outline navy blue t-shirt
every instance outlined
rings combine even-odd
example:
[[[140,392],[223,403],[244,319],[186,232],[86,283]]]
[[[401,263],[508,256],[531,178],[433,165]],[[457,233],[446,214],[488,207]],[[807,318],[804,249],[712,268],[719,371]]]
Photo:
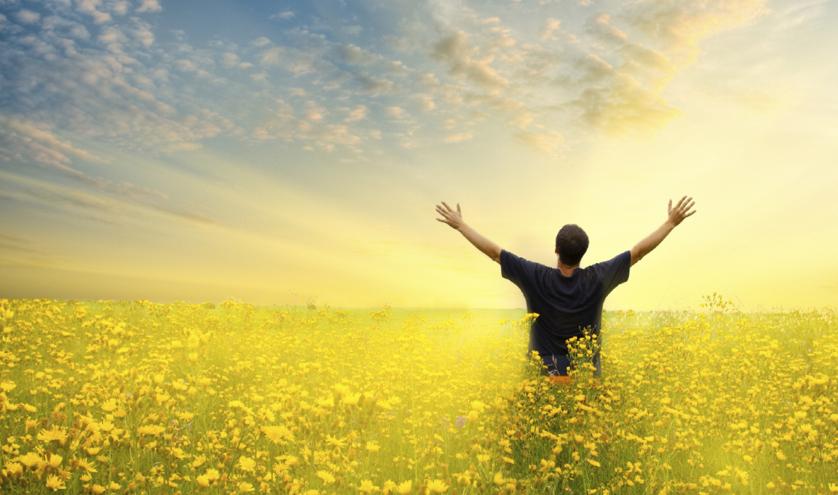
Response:
[[[601,316],[604,299],[618,285],[628,280],[631,263],[631,255],[628,249],[613,258],[584,268],[576,268],[570,277],[563,275],[559,269],[528,260],[503,249],[500,254],[501,276],[516,284],[525,296],[528,312],[540,314],[532,323],[530,331],[529,351],[535,350],[542,356],[567,354],[565,340],[574,336],[581,336],[583,327],[589,327],[595,332],[599,332],[601,325]]]

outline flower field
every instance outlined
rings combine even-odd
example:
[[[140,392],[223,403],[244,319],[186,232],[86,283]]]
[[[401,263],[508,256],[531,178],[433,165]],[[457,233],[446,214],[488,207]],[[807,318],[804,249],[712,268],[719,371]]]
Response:
[[[537,375],[536,363],[526,357],[528,315],[521,311],[341,310],[319,307],[267,308],[229,301],[221,304],[157,304],[146,301],[84,302],[33,299],[0,301],[0,493],[289,493],[296,494],[657,493],[838,493],[838,318],[831,312],[740,313],[720,306],[697,312],[605,312],[602,379],[597,380],[581,369],[570,384],[554,384]]]

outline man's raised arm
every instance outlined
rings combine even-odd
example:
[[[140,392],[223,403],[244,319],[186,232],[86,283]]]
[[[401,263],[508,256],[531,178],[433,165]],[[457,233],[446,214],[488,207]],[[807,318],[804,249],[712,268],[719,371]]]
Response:
[[[458,231],[476,247],[482,252],[495,261],[500,263],[500,254],[501,248],[496,244],[483,236],[463,221],[459,203],[458,202],[456,211],[452,209],[443,201],[441,206],[436,204],[436,210],[443,218],[436,218],[436,220],[445,223]]]
[[[671,231],[685,219],[695,213],[695,211],[690,211],[693,205],[695,204],[691,197],[684,196],[673,209],[672,205],[672,201],[669,200],[667,220],[653,232],[634,246],[630,251],[631,255],[631,265],[633,265],[660,244],[660,243]]]

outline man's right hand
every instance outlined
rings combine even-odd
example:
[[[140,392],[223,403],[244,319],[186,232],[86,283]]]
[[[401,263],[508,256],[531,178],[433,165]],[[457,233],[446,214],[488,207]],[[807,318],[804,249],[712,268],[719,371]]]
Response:
[[[691,197],[683,196],[676,206],[673,208],[671,199],[669,200],[668,211],[668,222],[672,224],[673,227],[679,225],[683,220],[696,212],[695,210],[691,210],[695,203]]]

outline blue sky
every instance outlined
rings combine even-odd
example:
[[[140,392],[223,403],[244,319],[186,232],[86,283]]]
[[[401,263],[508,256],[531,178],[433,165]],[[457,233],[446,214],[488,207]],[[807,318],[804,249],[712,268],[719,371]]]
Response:
[[[220,2],[132,0],[30,1],[0,1],[0,204],[2,273],[8,295],[102,296],[198,299],[236,297],[262,302],[300,302],[313,298],[337,304],[507,305],[520,303],[518,294],[497,277],[496,270],[433,220],[432,205],[443,199],[463,202],[468,220],[500,243],[547,264],[553,264],[550,242],[561,223],[583,222],[599,234],[589,257],[610,257],[654,228],[668,197],[686,193],[709,200],[705,225],[695,216],[701,243],[679,246],[696,257],[740,230],[725,223],[727,208],[746,205],[742,215],[752,231],[733,283],[692,272],[693,281],[663,303],[681,307],[723,284],[745,304],[783,304],[780,298],[758,293],[766,285],[752,254],[771,240],[760,202],[772,196],[787,229],[800,224],[803,197],[819,194],[833,177],[836,66],[829,63],[837,7],[831,2],[710,1],[697,3],[668,1],[344,2]],[[641,290],[613,296],[618,305],[650,308],[661,301],[645,294],[670,288],[660,277],[674,269],[665,256],[635,283]],[[835,262],[815,248],[805,266],[820,304],[830,303],[838,290],[827,278],[838,272]],[[806,235],[812,246],[833,238],[817,227],[834,219],[834,213],[820,209]]]

